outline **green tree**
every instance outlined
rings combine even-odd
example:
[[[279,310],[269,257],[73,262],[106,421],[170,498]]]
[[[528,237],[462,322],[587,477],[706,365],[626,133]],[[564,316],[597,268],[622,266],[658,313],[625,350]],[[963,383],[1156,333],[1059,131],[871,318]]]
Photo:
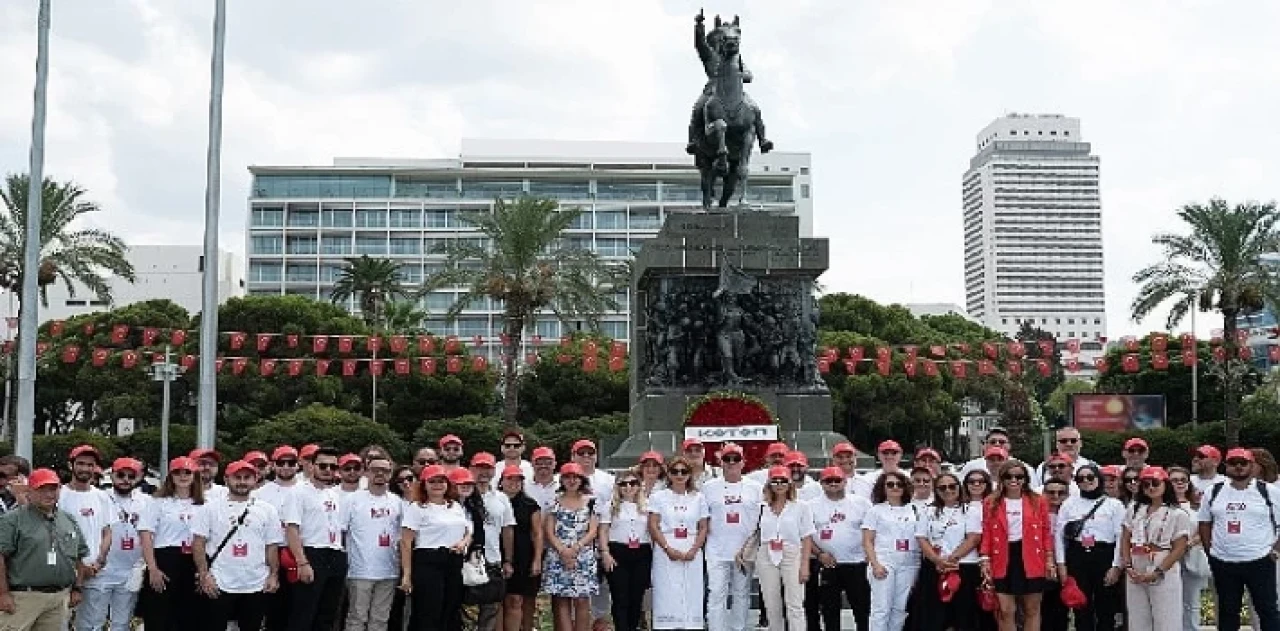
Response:
[[[1168,338],[1166,355],[1169,361],[1166,369],[1158,370],[1153,367],[1151,345],[1153,334],[1140,339],[1136,352],[1114,347],[1106,353],[1107,370],[1098,375],[1095,390],[1099,393],[1164,395],[1166,403],[1166,419],[1169,427],[1177,427],[1191,422],[1192,392],[1192,369],[1181,362],[1182,343],[1179,338]],[[1210,342],[1200,341],[1197,345],[1197,358],[1200,367],[1198,375],[1198,415],[1200,419],[1223,419],[1225,396],[1221,371],[1207,370],[1207,366],[1215,365]],[[1245,393],[1252,392],[1262,379],[1257,370],[1244,365],[1239,388]],[[1123,370],[1123,357],[1129,354],[1137,354],[1140,370],[1130,373]]]
[[[1237,360],[1237,320],[1240,315],[1262,308],[1266,304],[1280,304],[1280,294],[1275,265],[1263,262],[1263,256],[1280,250],[1280,215],[1275,204],[1242,203],[1232,207],[1223,199],[1213,198],[1206,204],[1189,204],[1178,210],[1177,215],[1190,234],[1161,233],[1154,236],[1151,241],[1162,249],[1160,260],[1136,273],[1133,278],[1140,290],[1130,306],[1132,318],[1140,322],[1165,302],[1173,302],[1166,323],[1171,330],[1194,308],[1219,311],[1223,319],[1223,345],[1228,359],[1222,370],[1224,385],[1224,412],[1227,445],[1239,445],[1240,431],[1238,405],[1241,394],[1241,376],[1245,369],[1244,362]]]
[[[517,374],[517,363],[525,331],[539,312],[549,311],[565,323],[581,318],[592,330],[598,329],[598,318],[602,312],[619,309],[614,294],[622,285],[617,272],[591,251],[568,245],[561,237],[581,213],[581,209],[560,209],[555,200],[523,197],[509,203],[497,199],[492,212],[463,213],[462,218],[484,235],[481,243],[461,239],[448,241],[440,250],[449,256],[447,268],[427,278],[426,290],[459,285],[465,290],[447,314],[451,320],[478,300],[489,299],[502,306],[504,336],[502,363],[503,395],[503,420],[510,425],[518,425],[520,381]]]
[[[414,301],[401,300],[389,302],[383,309],[380,325],[383,331],[405,334],[416,334],[425,333],[424,322],[428,314],[419,308],[418,303]]]
[[[609,349],[611,342],[608,338],[579,336],[570,348],[555,347],[543,351],[536,366],[521,375],[520,399],[521,417],[528,423],[535,421],[556,422],[587,417],[597,417],[627,412],[629,408],[629,379],[627,371],[609,371],[607,357],[598,352],[598,367],[593,373],[583,370],[583,357],[588,340],[595,342],[598,349]],[[561,363],[562,356],[569,361]]]
[[[369,444],[378,444],[387,448],[394,457],[403,461],[408,455],[409,450],[404,441],[385,425],[375,422],[364,416],[348,411],[318,404],[308,406],[279,414],[266,421],[250,428],[239,442],[240,451],[246,451],[252,449],[269,450],[281,444],[299,445],[311,442],[333,447],[343,452],[357,452]]]
[[[340,272],[330,294],[331,302],[344,304],[353,297],[357,298],[365,323],[371,327],[378,326],[384,305],[388,302],[412,295],[400,282],[400,264],[389,259],[375,258],[364,255],[359,258],[347,260]]]
[[[1042,406],[1047,421],[1050,427],[1062,427],[1066,425],[1070,395],[1077,394],[1092,393],[1094,389],[1094,383],[1083,379],[1070,379],[1063,382],[1053,390]]]

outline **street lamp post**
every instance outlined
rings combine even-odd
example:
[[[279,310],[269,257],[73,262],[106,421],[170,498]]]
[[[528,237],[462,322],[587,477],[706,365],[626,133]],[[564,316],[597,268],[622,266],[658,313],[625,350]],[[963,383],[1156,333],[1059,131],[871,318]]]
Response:
[[[162,479],[167,476],[169,459],[169,437],[171,406],[171,385],[182,372],[182,368],[172,362],[171,349],[166,344],[164,354],[164,361],[153,364],[151,368],[153,381],[162,382],[161,437],[161,447],[159,468]]]
[[[202,448],[213,448],[216,439],[217,377],[215,373],[218,335],[218,285],[220,265],[219,254],[220,170],[222,133],[222,100],[224,80],[224,56],[226,21],[226,0],[216,0],[212,50],[205,207],[205,224],[202,275],[202,304],[199,346],[199,404],[197,445]]]

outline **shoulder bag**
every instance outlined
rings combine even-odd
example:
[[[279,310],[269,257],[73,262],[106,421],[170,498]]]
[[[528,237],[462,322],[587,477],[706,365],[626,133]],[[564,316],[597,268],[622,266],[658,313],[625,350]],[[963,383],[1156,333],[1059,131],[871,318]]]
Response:
[[[760,526],[764,511],[768,504],[762,502],[758,516],[756,528],[744,543],[737,556],[741,561],[742,569],[749,574],[754,565],[760,544]]]
[[[256,500],[251,498],[246,506],[234,523],[232,527],[224,537],[216,548],[212,555],[208,556],[207,566],[211,572],[214,564],[231,539],[245,522],[252,506]],[[199,589],[199,579],[197,579],[197,589]]]

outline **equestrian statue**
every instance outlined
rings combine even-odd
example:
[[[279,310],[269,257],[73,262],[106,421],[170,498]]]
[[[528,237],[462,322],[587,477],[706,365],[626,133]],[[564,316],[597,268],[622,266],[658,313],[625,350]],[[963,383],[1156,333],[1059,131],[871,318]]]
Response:
[[[735,192],[739,191],[739,204],[745,193],[751,154],[757,139],[763,154],[773,149],[773,143],[767,139],[760,109],[745,92],[744,85],[754,79],[740,56],[740,23],[736,15],[732,22],[723,21],[716,15],[714,31],[707,34],[704,14],[701,10],[695,18],[695,45],[708,79],[703,91],[694,107],[690,124],[687,151],[694,156],[696,165],[700,172],[704,209],[711,209],[716,177],[722,180],[722,188],[718,207],[727,207]]]

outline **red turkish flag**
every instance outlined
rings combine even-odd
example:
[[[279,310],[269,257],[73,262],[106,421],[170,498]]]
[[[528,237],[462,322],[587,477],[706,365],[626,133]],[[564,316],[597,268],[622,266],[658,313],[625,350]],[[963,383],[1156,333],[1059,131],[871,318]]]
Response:
[[[954,346],[963,354],[968,354],[972,349],[970,344],[966,343],[959,343]]]
[[[287,361],[287,373],[289,376],[296,377],[302,374],[303,360],[299,359],[291,359]]]
[[[566,353],[561,353],[557,355],[557,362],[562,365],[570,364],[573,360],[573,357]]]
[[[433,375],[436,373],[436,359],[432,357],[419,358],[419,370],[420,374]]]
[[[460,372],[462,368],[462,359],[458,356],[454,355],[448,357],[446,363],[446,369],[449,374],[455,374]]]
[[[917,365],[916,361],[910,359],[903,362],[903,368],[904,372],[908,378],[912,378],[916,377]]]
[[[459,352],[461,347],[460,343],[455,336],[447,336],[445,343],[444,350],[446,354],[455,354]]]
[[[129,331],[128,325],[120,324],[115,324],[112,328],[110,339],[111,343],[117,345],[122,344],[127,338]]]
[[[232,362],[232,372],[234,375],[238,375],[242,374],[247,366],[248,359],[244,357],[235,357]]]
[[[881,376],[888,376],[891,371],[891,364],[890,360],[886,359],[876,359],[876,366],[878,371]]]
[[[488,361],[486,357],[478,355],[471,358],[471,368],[473,372],[482,373],[487,371],[488,367]],[[595,356],[590,359],[596,360]]]
[[[357,368],[357,360],[353,359],[342,360],[342,373],[344,377],[354,376]]]
[[[74,363],[78,361],[81,348],[77,345],[69,345],[63,349],[61,357],[63,363]]]
[[[394,360],[394,370],[397,375],[406,375],[410,374],[410,363],[408,359],[401,358]]]
[[[1187,350],[1189,347],[1194,348],[1197,342],[1194,333],[1182,333],[1180,336],[1180,343],[1183,350]]]
[[[1187,349],[1181,352],[1181,358],[1184,366],[1189,367],[1196,365],[1198,359],[1196,350]]]
[[[526,354],[524,361],[525,365],[530,366],[537,364],[539,360],[539,357],[537,353],[531,353]]]
[[[376,354],[381,351],[382,343],[382,337],[375,335],[367,338],[366,345],[367,351],[372,354]]]
[[[331,360],[325,359],[317,359],[315,362],[315,375],[322,377],[327,375],[329,371]]]
[[[389,345],[390,351],[394,354],[399,355],[404,353],[407,349],[408,342],[406,337],[402,335],[395,335],[390,338]]]
[[[46,353],[50,346],[49,342],[37,342],[36,348],[38,356],[42,356]]]
[[[583,359],[582,369],[586,372],[595,372],[598,366],[598,359],[593,355],[586,355]]]
[[[256,347],[258,352],[261,353],[267,351],[271,343],[271,335],[269,334],[260,333],[256,335]]]
[[[313,339],[313,353],[324,353],[328,350],[329,339],[327,336],[315,336]]]
[[[906,355],[906,361],[914,363],[918,356],[918,347],[913,345],[908,345],[904,347],[904,351]],[[914,368],[911,372],[914,373]]]
[[[180,346],[185,343],[186,337],[186,331],[179,329],[171,331],[171,344],[175,346]]]
[[[1166,353],[1168,346],[1168,339],[1166,335],[1162,334],[1156,334],[1151,337],[1150,342],[1151,349],[1153,353]]]
[[[588,340],[584,346],[584,355],[596,355],[598,352],[598,344],[593,340]]]
[[[277,360],[273,359],[262,359],[260,363],[259,370],[260,375],[265,376],[271,376],[274,374],[277,364]]]
[[[1218,363],[1224,362],[1226,358],[1226,353],[1224,348],[1220,346],[1215,346],[1212,353],[1214,361]]]
[[[1271,362],[1280,362],[1280,346],[1273,345],[1268,347],[1268,357]]]
[[[417,338],[418,346],[418,351],[420,354],[429,355],[434,353],[436,344],[433,336],[420,336]]]
[[[1127,336],[1122,339],[1124,349],[1129,352],[1137,352],[1140,346],[1137,338],[1131,336]]]
[[[930,348],[930,352],[932,356],[937,357],[945,357],[946,353],[946,348],[942,345],[931,345]]]
[[[1080,363],[1078,359],[1073,357],[1073,358],[1068,359],[1066,366],[1066,370],[1071,373],[1075,373],[1079,371],[1080,367]]]
[[[880,346],[876,348],[877,361],[883,362],[884,361],[888,361],[891,357],[891,350],[887,347]]]
[[[1038,359],[1036,362],[1036,366],[1039,373],[1042,377],[1050,377],[1052,370],[1049,361],[1045,359]]]
[[[847,375],[855,375],[857,368],[857,362],[847,359],[843,361],[844,368]]]
[[[864,349],[860,346],[849,347],[847,351],[848,358],[854,362],[861,362],[864,358]]]
[[[1017,358],[1022,358],[1025,354],[1025,345],[1020,341],[1015,340],[1007,343],[1006,347],[1009,354]]]
[[[1055,350],[1055,342],[1052,340],[1042,339],[1037,342],[1037,344],[1039,351],[1042,357],[1047,357],[1052,356]]]
[[[1010,360],[1006,362],[1006,369],[1009,374],[1016,377],[1021,375],[1023,370],[1022,364],[1020,360]]]
[[[1252,351],[1251,347],[1245,346],[1240,346],[1237,351],[1239,359],[1247,361],[1252,358]]]
[[[122,361],[122,366],[126,369],[131,369],[136,367],[138,362],[138,355],[136,351],[129,350],[122,353],[121,359]]]
[[[938,376],[938,372],[937,362],[927,360],[923,362],[923,370],[925,375],[931,377]]]
[[[616,356],[610,358],[608,364],[609,370],[612,372],[620,372],[624,370],[626,366],[624,357]]]
[[[85,335],[88,336],[92,336],[95,332],[96,328],[96,324],[92,323],[85,323],[82,328]],[[9,318],[11,324],[10,329],[17,329],[17,318]]]
[[[1109,364],[1108,360],[1104,357],[1099,357],[1095,359],[1095,369],[1100,376],[1108,372]]]
[[[192,354],[186,354],[181,358],[180,363],[184,370],[190,371],[196,367],[197,361],[197,357]]]
[[[988,359],[978,360],[978,369],[979,375],[983,375],[987,376],[996,374],[996,367],[994,361]]]
[[[299,340],[300,336],[296,334],[287,334],[286,337],[286,344],[288,348],[297,348],[299,345]]]
[[[1163,352],[1153,352],[1151,358],[1152,367],[1156,370],[1167,370],[1169,363],[1167,354]]]
[[[610,357],[622,357],[626,355],[626,347],[624,343],[619,341],[613,341],[611,344]]]
[[[828,374],[830,370],[830,361],[824,357],[818,358],[817,364],[818,370],[820,374]]]
[[[988,342],[983,342],[982,347],[984,355],[993,360],[998,358],[998,349],[994,343]]]
[[[1132,373],[1137,372],[1140,368],[1139,356],[1134,353],[1130,353],[1123,356],[1122,361],[1122,369],[1127,373]]]
[[[50,323],[49,330],[50,337],[57,337],[62,335],[64,331],[65,321],[61,320],[55,320]]]
[[[372,360],[369,364],[369,372],[372,376],[379,377],[383,375],[384,371],[384,360]]]
[[[106,349],[100,348],[96,348],[92,351],[91,360],[94,367],[104,367],[109,356],[109,351]]]
[[[1080,339],[1069,339],[1066,346],[1069,353],[1074,354],[1078,354],[1080,351]]]
[[[217,358],[215,361],[215,367],[214,374],[221,374],[224,363],[224,358]]]
[[[338,352],[344,354],[350,354],[353,350],[353,340],[352,336],[344,336],[338,336]]]
[[[152,327],[148,327],[143,329],[142,346],[150,346],[154,344],[159,335],[158,329]]]
[[[950,362],[952,376],[957,379],[965,379],[967,376],[967,365],[965,361],[958,360]]]
[[[242,332],[232,332],[230,335],[230,350],[238,350],[242,349],[247,338],[247,334]]]

